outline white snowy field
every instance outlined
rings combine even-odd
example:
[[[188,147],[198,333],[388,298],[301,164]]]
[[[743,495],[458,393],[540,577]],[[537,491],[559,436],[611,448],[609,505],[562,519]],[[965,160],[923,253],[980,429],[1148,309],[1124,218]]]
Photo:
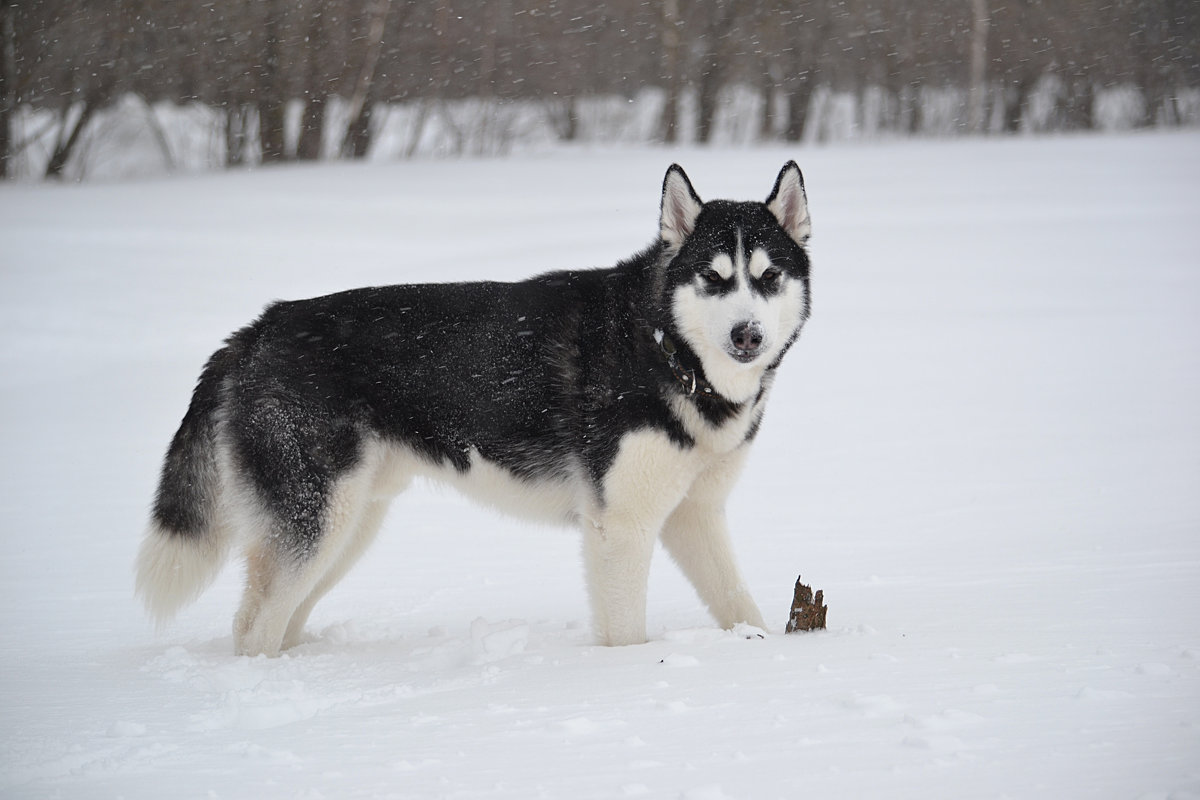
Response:
[[[82,186],[0,185],[0,797],[11,798],[796,798],[1196,798],[1200,790],[1200,133],[1075,138],[931,141],[787,150],[563,150],[502,160],[320,166]],[[742,568],[773,628],[765,638],[717,630],[675,567],[660,552],[651,579],[648,645],[611,649],[592,646],[576,535],[499,517],[440,490],[418,489],[398,499],[372,552],[313,613],[310,642],[275,660],[233,657],[230,624],[241,586],[236,564],[168,630],[156,634],[132,598],[132,563],[164,451],[205,357],[267,302],[386,282],[519,277],[553,268],[607,265],[651,241],[664,168],[680,160],[703,197],[764,198],[782,162],[794,156],[806,174],[814,225],[814,317],[783,368],[751,461],[729,509]],[[827,593],[829,631],[787,636],[782,630],[797,573]]]

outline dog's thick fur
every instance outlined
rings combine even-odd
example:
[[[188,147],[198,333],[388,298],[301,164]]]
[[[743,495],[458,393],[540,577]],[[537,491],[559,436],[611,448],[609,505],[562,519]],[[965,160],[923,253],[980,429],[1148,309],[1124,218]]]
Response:
[[[166,457],[151,521],[137,561],[137,590],[154,617],[163,623],[204,590],[234,547],[245,551],[246,590],[233,624],[237,653],[274,655],[298,642],[313,605],[338,582],[371,542],[392,499],[416,476],[427,476],[515,514],[578,524],[583,533],[587,580],[598,641],[612,646],[644,642],[648,569],[655,540],[662,540],[721,626],[764,623],[734,563],[723,507],[756,433],[776,369],[802,328],[809,311],[808,209],[801,172],[791,161],[781,171],[766,202],[701,202],[681,168],[672,165],[663,186],[659,237],[649,248],[612,268],[551,273],[520,282],[405,285],[360,289],[308,300],[274,303],[209,359]]]

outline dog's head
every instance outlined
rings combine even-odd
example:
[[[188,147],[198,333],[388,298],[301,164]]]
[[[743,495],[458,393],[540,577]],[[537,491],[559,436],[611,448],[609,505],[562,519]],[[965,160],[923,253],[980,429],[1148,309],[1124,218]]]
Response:
[[[788,162],[779,174],[766,202],[701,201],[681,167],[672,164],[664,180],[660,224],[665,259],[664,303],[674,331],[700,361],[707,379],[720,394],[737,403],[752,399],[759,389],[764,372],[777,364],[799,334],[809,312],[809,260],[805,247],[811,228],[802,174],[794,162]]]

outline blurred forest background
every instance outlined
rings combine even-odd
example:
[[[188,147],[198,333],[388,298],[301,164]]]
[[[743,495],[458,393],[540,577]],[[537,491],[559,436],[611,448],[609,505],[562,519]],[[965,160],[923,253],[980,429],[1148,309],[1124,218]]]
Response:
[[[548,141],[737,143],[1182,125],[1200,122],[1200,2],[1193,0],[540,0],[0,0],[0,174],[10,177],[86,177],[113,163],[152,153],[156,169],[202,169],[289,160],[499,153]]]

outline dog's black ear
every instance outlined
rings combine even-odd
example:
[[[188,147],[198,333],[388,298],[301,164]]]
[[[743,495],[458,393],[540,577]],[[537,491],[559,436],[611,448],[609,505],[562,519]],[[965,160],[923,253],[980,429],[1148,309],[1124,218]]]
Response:
[[[795,161],[789,161],[780,171],[772,191],[765,203],[787,233],[799,244],[804,245],[811,234],[811,224],[802,174]]]
[[[661,238],[673,249],[678,250],[686,238],[693,232],[696,220],[703,204],[683,170],[678,164],[672,164],[665,176],[662,193],[660,223]]]

